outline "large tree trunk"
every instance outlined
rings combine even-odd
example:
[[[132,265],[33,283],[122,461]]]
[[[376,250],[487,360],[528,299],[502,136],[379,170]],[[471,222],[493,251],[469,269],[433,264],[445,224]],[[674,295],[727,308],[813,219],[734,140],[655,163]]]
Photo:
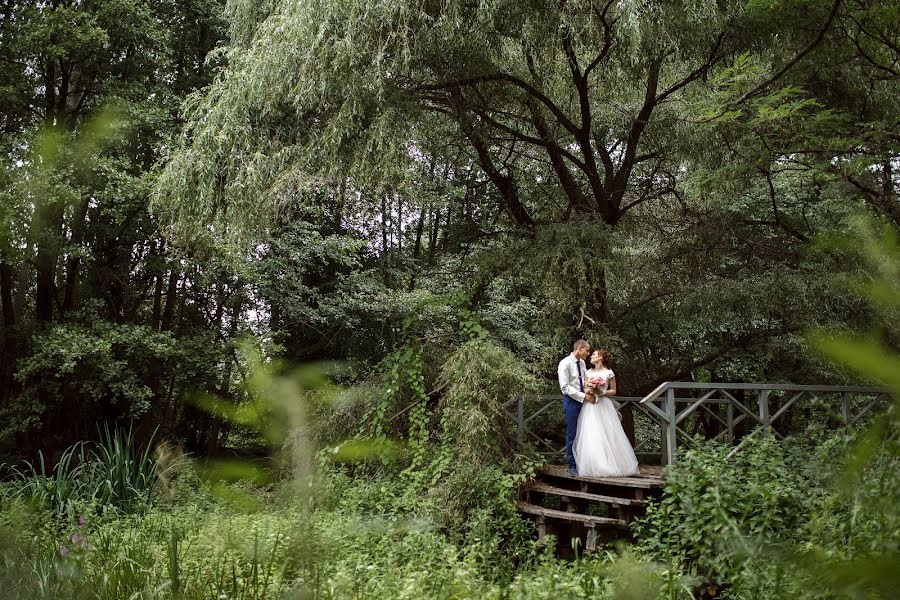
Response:
[[[589,297],[585,299],[584,316],[593,324],[606,324],[608,320],[608,298],[605,268],[600,268],[599,274],[594,282],[593,288]]]

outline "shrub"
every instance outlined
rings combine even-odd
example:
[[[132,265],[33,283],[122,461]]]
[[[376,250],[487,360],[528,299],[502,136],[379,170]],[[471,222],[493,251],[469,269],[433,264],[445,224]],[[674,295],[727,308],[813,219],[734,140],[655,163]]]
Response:
[[[740,585],[740,578],[762,545],[777,544],[795,538],[810,509],[809,487],[803,470],[786,446],[768,438],[750,438],[742,449],[730,459],[725,458],[731,448],[715,443],[709,443],[685,453],[669,474],[662,499],[649,502],[645,516],[633,524],[641,552],[667,563],[681,563],[686,572],[699,578],[709,592],[715,595],[720,587]]]

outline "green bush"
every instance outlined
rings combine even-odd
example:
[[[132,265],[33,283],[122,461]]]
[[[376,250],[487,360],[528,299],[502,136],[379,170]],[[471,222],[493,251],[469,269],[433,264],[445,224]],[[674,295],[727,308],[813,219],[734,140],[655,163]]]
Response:
[[[644,517],[633,524],[641,552],[666,563],[680,563],[686,573],[695,576],[711,590],[739,585],[741,578],[759,555],[762,547],[795,539],[810,510],[812,492],[797,453],[770,438],[750,438],[741,450],[729,459],[725,458],[731,448],[715,443],[706,443],[698,449],[687,451],[668,475],[666,488],[660,500],[650,502]]]

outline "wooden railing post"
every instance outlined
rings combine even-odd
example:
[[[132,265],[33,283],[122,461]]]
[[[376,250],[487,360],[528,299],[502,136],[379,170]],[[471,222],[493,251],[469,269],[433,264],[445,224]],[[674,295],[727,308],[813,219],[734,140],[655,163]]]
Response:
[[[668,452],[666,440],[667,438],[667,428],[665,424],[660,419],[659,424],[659,437],[661,460],[661,464],[664,465],[668,464]]]
[[[769,435],[770,420],[769,409],[769,390],[760,390],[759,392],[758,399],[760,422],[763,429],[762,434],[764,436]]]
[[[524,450],[524,396],[517,396],[517,443],[520,450]]]
[[[718,418],[728,431],[718,431],[717,440],[725,432],[729,444],[733,447],[730,457],[744,445],[736,439],[740,422],[757,423],[763,431],[754,428],[752,434],[781,436],[771,425],[803,395],[810,394],[815,399],[818,394],[827,394],[829,398],[841,397],[840,411],[845,426],[856,422],[884,398],[891,398],[889,389],[857,386],[826,386],[793,384],[693,382],[663,382],[643,398],[620,397],[617,401],[632,402],[659,427],[659,439],[663,465],[674,464],[676,460],[679,425],[678,418],[685,419],[711,397],[710,403],[725,404],[725,421]],[[525,429],[538,417],[559,404],[558,394],[533,396],[517,395],[503,403],[504,416],[516,426],[515,443],[524,450],[527,436],[534,438],[542,454],[556,456],[561,453],[550,441],[536,436],[534,430]],[[855,411],[851,401],[854,395],[874,396],[875,400]],[[794,393],[793,397],[784,396],[771,413],[770,396],[772,391]],[[545,404],[525,417],[525,402],[530,399],[543,400]],[[675,390],[702,390],[706,392],[700,397],[685,396],[678,398]],[[758,416],[752,411],[752,392],[758,395]],[[679,402],[689,405],[679,413],[678,408]],[[650,441],[645,439],[636,449]],[[832,412],[838,410],[833,404]],[[717,392],[721,397],[713,397]]]
[[[675,390],[671,387],[666,390],[666,397],[665,408],[667,420],[666,429],[666,449],[665,464],[670,465],[675,464],[676,460],[676,440],[677,442]]]
[[[734,433],[734,407],[733,402],[729,400],[726,405],[726,416],[727,434],[727,438],[729,446],[733,446],[735,438]]]

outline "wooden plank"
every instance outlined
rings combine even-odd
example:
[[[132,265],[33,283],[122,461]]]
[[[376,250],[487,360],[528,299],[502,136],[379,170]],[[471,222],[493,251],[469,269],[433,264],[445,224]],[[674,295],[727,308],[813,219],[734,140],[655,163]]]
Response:
[[[590,552],[596,551],[597,547],[598,537],[597,531],[595,526],[590,526],[587,531],[586,542],[586,550]]]
[[[855,425],[866,413],[884,399],[880,396],[878,396],[858,413],[851,421],[851,425]],[[887,395],[884,396],[887,397]]]
[[[695,410],[700,407],[703,403],[716,393],[719,390],[711,390],[677,414],[676,419],[676,423],[680,423]]]
[[[669,387],[676,389],[707,390],[712,389],[743,390],[795,391],[826,392],[847,392],[859,394],[884,393],[889,393],[890,389],[877,387],[859,386],[800,385],[796,384],[777,383],[773,384],[769,383],[764,384],[754,383],[733,383],[721,382],[711,383],[689,382],[665,382],[659,386],[647,396],[662,393],[662,388]]]
[[[520,396],[517,399],[517,443],[520,450],[524,448],[524,432],[525,428],[524,411],[524,398]]]
[[[760,390],[758,394],[758,408],[760,417],[759,420],[763,427],[763,436],[767,436],[769,433],[769,429],[771,426],[769,411],[769,400],[770,390]]]
[[[632,499],[596,494],[583,491],[565,489],[540,482],[536,482],[528,485],[523,491],[529,492],[533,491],[552,495],[576,498],[609,504],[627,506],[642,506],[646,504],[645,502]]]
[[[587,481],[598,481],[606,483],[615,483],[624,480],[634,480],[638,479],[645,480],[664,481],[665,468],[657,465],[639,465],[639,474],[628,476],[611,476],[607,477],[579,476],[573,478],[568,476],[567,466],[563,464],[545,464],[537,469],[538,472],[544,472],[551,475],[557,475],[580,482]]]
[[[627,523],[623,519],[618,519],[580,514],[551,509],[522,502],[517,502],[516,507],[521,512],[545,518],[551,518],[569,522],[576,522],[594,526],[599,525],[622,527],[627,527]]]
[[[704,404],[701,408],[702,408],[709,414],[719,421],[723,426],[727,427],[727,424],[724,420],[711,410],[708,406]],[[730,401],[728,401],[727,405],[730,405]]]
[[[779,417],[798,400],[808,392],[802,391],[796,394],[789,400],[780,407],[770,418],[769,422],[772,423]],[[817,395],[812,394],[812,398],[813,402],[817,401],[818,399]]]
[[[524,424],[528,424],[531,421],[559,403],[560,403],[560,399],[556,399],[548,402],[534,412],[528,417],[524,420]]]
[[[666,390],[665,410],[666,416],[665,424],[666,430],[664,453],[664,464],[671,465],[676,462],[677,444],[677,431],[676,414],[675,393],[674,389],[670,388]]]
[[[723,390],[723,394],[727,395],[731,398],[733,406],[735,406],[744,413],[741,417],[743,418],[744,416],[749,417],[753,419],[758,423],[762,423],[760,419],[756,414],[751,411],[733,396],[726,391]],[[736,420],[734,424],[736,424],[740,421]]]
[[[662,477],[655,475],[643,475],[619,477],[603,477],[581,476],[573,477],[569,476],[566,467],[558,465],[549,465],[538,469],[538,473],[546,474],[551,476],[575,481],[597,483],[612,486],[627,487],[649,489],[660,488],[664,487],[665,483]]]

